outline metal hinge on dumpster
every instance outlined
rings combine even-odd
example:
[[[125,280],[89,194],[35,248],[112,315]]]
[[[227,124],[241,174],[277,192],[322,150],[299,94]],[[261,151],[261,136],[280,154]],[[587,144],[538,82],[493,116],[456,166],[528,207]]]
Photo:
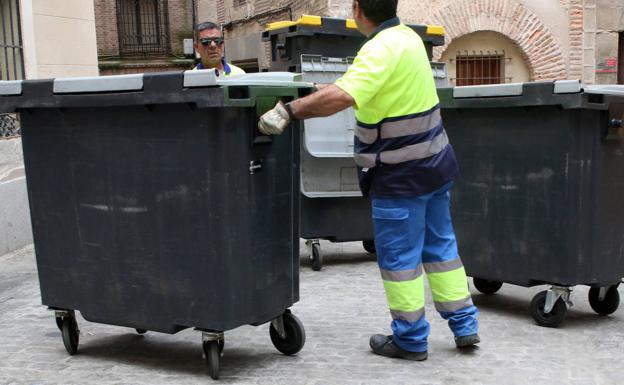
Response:
[[[263,160],[259,159],[261,160],[254,160],[250,161],[250,168],[249,166],[250,175],[253,175],[262,171],[263,167]]]
[[[612,119],[609,121],[607,133],[604,139],[606,141],[621,141],[624,137],[624,115],[621,119]]]

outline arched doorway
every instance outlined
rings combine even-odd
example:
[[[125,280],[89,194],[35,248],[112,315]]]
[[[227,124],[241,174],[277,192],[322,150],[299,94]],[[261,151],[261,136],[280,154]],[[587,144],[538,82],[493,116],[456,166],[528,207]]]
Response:
[[[446,29],[446,37],[449,44],[466,35],[481,31],[490,31],[499,33],[511,40],[526,55],[522,56],[529,66],[531,81],[567,79],[567,70],[566,61],[559,40],[551,32],[538,16],[520,2],[515,0],[454,0],[439,8],[425,19],[426,24],[443,25]],[[434,48],[434,57],[438,58],[442,52],[446,50],[447,46]]]
[[[441,60],[447,64],[451,85],[463,86],[468,85],[492,84],[526,82],[532,80],[530,68],[526,60],[526,54],[510,39],[501,33],[490,31],[478,31],[454,39],[441,56]]]

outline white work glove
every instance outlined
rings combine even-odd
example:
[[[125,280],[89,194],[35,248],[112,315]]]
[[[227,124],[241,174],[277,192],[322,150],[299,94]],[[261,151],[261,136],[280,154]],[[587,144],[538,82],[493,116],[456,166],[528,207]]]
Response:
[[[280,101],[273,109],[269,111],[262,115],[259,121],[258,126],[259,131],[265,135],[280,135],[288,124],[290,123],[291,118],[289,114],[286,106]]]

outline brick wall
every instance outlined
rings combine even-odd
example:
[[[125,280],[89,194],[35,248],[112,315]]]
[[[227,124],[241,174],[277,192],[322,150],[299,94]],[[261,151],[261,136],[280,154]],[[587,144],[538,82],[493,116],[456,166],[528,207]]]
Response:
[[[428,17],[425,22],[429,24],[437,24],[445,26],[447,35],[447,43],[454,39],[476,31],[492,31],[501,33],[513,41],[519,48],[529,66],[532,80],[548,80],[565,79],[567,75],[565,58],[558,42],[549,29],[534,13],[520,3],[509,0],[496,1],[488,0],[465,0],[454,2],[444,7]],[[435,57],[439,57],[448,45],[437,48]]]
[[[183,53],[183,38],[192,38],[193,25],[192,20],[192,1],[188,0],[168,0],[168,6],[169,16],[171,53],[178,54]]]
[[[569,77],[575,79],[583,79],[587,82],[593,83],[594,79],[594,76],[583,77],[583,68],[584,54],[583,35],[584,11],[583,0],[569,0],[568,3],[570,39],[569,62]]]
[[[98,50],[100,75],[108,75],[178,70],[191,68],[193,63],[191,59],[179,60],[183,52],[183,38],[192,38],[193,20],[193,9],[191,0],[167,0],[168,31],[171,55],[153,55],[145,56],[138,54],[131,57],[120,57],[119,37],[117,13],[117,0],[94,0],[96,24],[96,31]]]
[[[445,26],[447,33],[447,43],[464,35],[483,30],[498,32],[508,37],[517,45],[530,69],[532,80],[581,79],[586,83],[596,83],[614,82],[615,75],[596,72],[598,67],[604,66],[605,60],[609,60],[617,48],[617,32],[624,30],[624,4],[619,0],[559,0],[555,1],[517,0],[400,0],[398,13],[405,22],[439,24]],[[218,13],[218,21],[224,23],[256,15],[291,4],[292,17],[296,19],[303,13],[346,18],[351,17],[352,0],[246,0],[244,5],[234,6],[233,0],[213,0]],[[251,20],[248,26],[237,25],[229,31],[234,37],[250,31],[256,33],[263,29],[263,23],[276,17],[268,17],[264,20]],[[447,45],[436,50],[436,57],[440,57]]]
[[[603,9],[607,15],[618,14],[612,10],[617,7],[612,0],[558,0],[555,5],[550,1],[546,2],[523,0],[431,0],[427,1],[403,0],[399,2],[399,14],[404,21],[416,23],[433,23],[442,25],[446,28],[448,36],[447,42],[466,34],[482,30],[492,30],[504,34],[516,43],[524,54],[535,80],[557,79],[563,77],[581,79],[590,84],[596,78],[593,74],[596,64],[594,57],[599,54],[595,51],[596,40],[600,40],[600,29],[596,30],[596,10]],[[329,13],[343,18],[350,10],[350,0],[329,0]],[[605,11],[605,6],[596,7],[596,3],[610,3],[611,9]],[[441,57],[442,49],[437,49],[437,57]]]
[[[98,49],[98,56],[115,55],[119,55],[119,45],[117,20],[116,1],[114,0],[95,0],[95,10],[96,34]]]
[[[215,22],[218,20],[217,13],[217,4],[216,0],[196,0],[197,14],[196,13],[197,18],[197,22],[210,21]]]
[[[119,55],[119,44],[117,10],[116,6],[117,0],[95,0],[96,31],[99,56]],[[171,52],[175,54],[183,52],[182,39],[192,36],[192,0],[168,0],[168,7],[169,33]]]
[[[585,26],[586,39],[591,39],[593,36],[595,51],[586,53],[587,60],[594,58],[595,67],[585,67],[585,71],[592,70],[595,75],[595,82],[598,84],[613,84],[618,82],[617,70],[624,66],[624,57],[620,56],[624,54],[624,46],[621,48],[623,52],[619,53],[619,34],[624,31],[624,1],[602,0],[585,0],[586,11]],[[591,6],[594,6],[595,20],[593,17]],[[595,28],[593,31],[591,27]]]

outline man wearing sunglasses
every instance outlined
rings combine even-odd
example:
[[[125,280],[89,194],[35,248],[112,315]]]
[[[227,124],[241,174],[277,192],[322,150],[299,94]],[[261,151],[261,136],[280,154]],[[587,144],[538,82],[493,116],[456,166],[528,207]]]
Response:
[[[195,40],[194,47],[201,57],[201,61],[194,69],[218,69],[220,76],[232,76],[245,74],[244,70],[229,63],[225,60],[224,53],[224,38],[220,26],[212,22],[204,22],[197,25],[195,31]]]
[[[458,173],[456,158],[443,125],[433,75],[423,42],[413,30],[402,24],[396,14],[398,0],[353,0],[353,14],[359,30],[368,38],[349,69],[342,78],[310,95],[285,104],[281,103],[261,117],[258,127],[261,132],[268,135],[280,134],[288,125],[290,120],[328,116],[350,107],[354,107],[357,120],[355,132],[355,157],[362,193],[372,199],[372,216],[379,267],[392,319],[392,334],[374,334],[369,341],[372,351],[382,356],[420,361],[428,357],[429,324],[425,317],[424,278],[428,279],[435,308],[448,323],[458,348],[469,348],[480,342],[478,334],[477,308],[473,305],[467,283],[466,274],[459,255],[449,207],[451,186]]]

